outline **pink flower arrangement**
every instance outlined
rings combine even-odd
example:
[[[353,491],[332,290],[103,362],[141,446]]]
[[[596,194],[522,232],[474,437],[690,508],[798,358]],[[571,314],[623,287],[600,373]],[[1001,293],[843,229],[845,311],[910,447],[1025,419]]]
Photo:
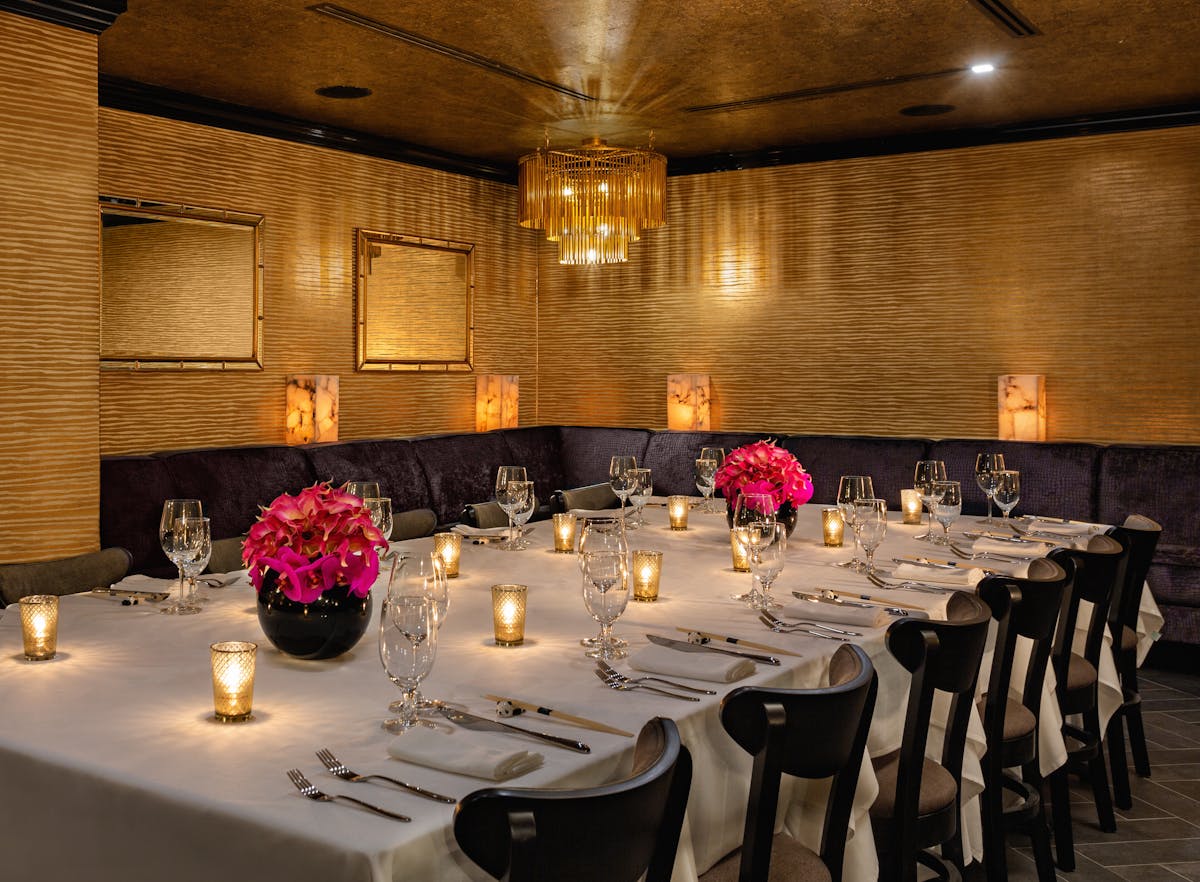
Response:
[[[792,454],[769,440],[764,440],[735,449],[728,454],[715,476],[715,484],[732,506],[736,506],[737,497],[743,493],[772,495],[776,509],[788,502],[797,508],[810,500],[813,495],[812,479]]]
[[[290,600],[309,604],[335,586],[346,585],[351,596],[366,597],[379,572],[378,548],[387,548],[382,532],[372,523],[367,509],[359,497],[324,483],[305,488],[296,495],[281,494],[265,509],[251,528],[243,547],[243,560],[249,568],[250,579],[258,591],[262,591],[267,569],[277,571],[279,588]]]

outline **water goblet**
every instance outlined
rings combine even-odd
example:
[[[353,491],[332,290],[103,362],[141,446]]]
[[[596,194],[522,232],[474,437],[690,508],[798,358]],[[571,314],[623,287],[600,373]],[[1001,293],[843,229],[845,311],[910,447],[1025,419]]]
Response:
[[[885,538],[887,530],[887,506],[885,500],[874,498],[859,498],[853,503],[856,535],[857,541],[862,547],[866,556],[865,572],[872,575],[875,571],[874,556],[876,550]]]
[[[1017,504],[1020,498],[1020,472],[1015,470],[1005,470],[996,473],[996,487],[994,493],[994,498],[997,505],[1002,511],[1002,522],[1008,524],[1010,513]]]
[[[212,550],[210,518],[185,517],[178,520],[176,526],[176,535],[179,543],[181,567],[187,581],[186,590],[188,609],[177,609],[176,614],[200,611],[196,578],[209,563]]]
[[[913,538],[933,542],[933,534],[932,527],[933,521],[932,506],[935,501],[932,491],[933,483],[947,480],[945,465],[943,461],[917,461],[914,472],[914,487],[917,491],[924,505],[930,514],[927,532]]]
[[[977,457],[975,467],[975,477],[978,485],[987,498],[987,517],[979,523],[993,526],[996,522],[992,515],[992,506],[996,482],[996,473],[1005,470],[1004,455],[997,453],[979,453]]]
[[[388,597],[399,596],[419,596],[427,598],[432,604],[431,612],[433,627],[439,631],[447,615],[450,600],[444,562],[436,552],[411,555],[401,559],[389,578]],[[414,686],[415,695],[410,699],[418,712],[442,706],[442,701],[423,697],[418,688]],[[389,705],[389,711],[403,715],[407,697],[393,702]]]
[[[761,588],[757,596],[748,602],[751,608],[758,610],[778,609],[781,605],[771,597],[770,590],[775,580],[781,573],[784,567],[787,537],[786,525],[776,522],[768,533],[763,543],[757,549],[750,562],[752,577],[756,578]]]
[[[394,734],[403,732],[419,724],[420,683],[429,674],[435,658],[438,632],[435,617],[435,603],[431,598],[422,594],[389,593],[383,604],[380,617],[379,652],[382,665],[389,679],[403,691],[396,717],[384,720],[381,725],[384,730]]]
[[[635,468],[630,470],[635,482],[634,487],[630,494],[629,500],[634,505],[634,510],[626,524],[626,529],[637,529],[645,525],[643,511],[644,507],[651,497],[653,489],[651,470],[647,468]]]
[[[623,658],[627,655],[626,650],[615,644],[611,633],[612,625],[626,608],[630,591],[627,555],[613,551],[588,551],[581,554],[581,565],[583,573],[583,596],[585,607],[594,620],[600,624],[600,632],[594,640],[592,648],[585,652],[586,656],[607,661]]]
[[[382,497],[367,497],[362,500],[375,527],[380,530],[385,541],[389,540],[393,529],[393,512],[390,498]]]
[[[495,488],[497,501],[503,511],[507,514],[509,522],[509,534],[507,540],[498,544],[499,548],[510,550],[514,548],[514,523],[513,514],[527,501],[522,497],[525,492],[524,485],[527,480],[525,468],[516,466],[502,466],[498,468]]]
[[[531,548],[531,542],[524,537],[524,527],[536,511],[538,504],[537,498],[534,493],[533,482],[529,482],[529,491],[522,506],[516,510],[512,516],[517,529],[517,534],[514,540],[517,550]]]
[[[949,525],[960,517],[962,509],[961,483],[957,481],[940,481],[934,483],[931,493],[935,500],[931,512],[934,518],[942,526],[943,532],[942,537],[934,537],[930,540],[934,544],[946,546],[950,545],[949,530]]]
[[[768,543],[775,530],[777,507],[773,496],[769,494],[753,494],[741,493],[737,498],[735,506],[733,528],[737,533],[739,540],[747,549],[751,570],[751,590],[745,594],[733,595],[732,599],[744,601],[753,608],[759,608],[763,595],[757,586],[757,577],[753,574],[759,550]]]
[[[695,482],[704,499],[698,510],[705,513],[710,513],[716,511],[716,507],[712,502],[712,498],[715,491],[715,476],[720,464],[715,459],[702,457],[695,461]]]
[[[607,551],[617,553],[628,559],[629,550],[623,519],[614,516],[587,518],[580,529],[579,548],[579,564],[582,573],[584,564],[582,555],[589,552]],[[580,644],[588,648],[596,648],[598,638],[590,636],[581,639]],[[618,648],[627,648],[628,642],[618,637],[611,636],[611,645]]]
[[[184,549],[177,539],[176,524],[182,518],[198,518],[202,515],[200,499],[169,499],[164,501],[159,528],[160,544],[168,559],[178,567],[179,599],[162,606],[162,612],[170,614],[186,614],[198,612],[198,608],[190,608],[185,592],[185,578],[182,559]]]
[[[381,498],[380,486],[378,482],[372,481],[348,481],[343,488],[345,492],[357,496],[361,499],[377,498]]]
[[[845,524],[850,527],[855,544],[855,553],[851,560],[838,563],[837,566],[849,569],[855,572],[862,572],[866,564],[857,558],[858,538],[856,515],[854,504],[858,499],[875,498],[871,476],[857,475],[845,475],[840,478],[836,503],[842,513]]]
[[[636,458],[632,456],[613,456],[610,461],[609,478],[613,490],[620,500],[622,517],[624,517],[626,502],[634,488],[634,482],[630,473],[637,468]]]
[[[725,452],[724,448],[718,447],[702,447],[698,459],[714,460],[717,467],[713,470],[715,478],[715,473],[723,463],[725,458]],[[705,501],[700,510],[706,513],[723,513],[715,503],[715,497],[711,495]]]

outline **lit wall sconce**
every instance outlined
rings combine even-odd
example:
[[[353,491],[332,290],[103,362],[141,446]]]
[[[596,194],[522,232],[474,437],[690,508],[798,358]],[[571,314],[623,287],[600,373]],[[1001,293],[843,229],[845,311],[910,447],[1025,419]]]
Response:
[[[711,413],[710,400],[711,396],[710,377],[706,374],[669,374],[667,380],[667,423],[670,430],[690,431],[707,430],[711,429]]]
[[[57,643],[58,609],[58,597],[53,595],[32,595],[19,598],[19,602],[25,659],[33,661],[54,659]]]
[[[215,718],[222,722],[239,722],[251,719],[257,645],[251,642],[230,641],[210,644]]]
[[[517,427],[519,411],[519,375],[482,374],[476,376],[476,431],[482,432],[497,429]]]
[[[494,639],[497,646],[515,646],[523,643],[525,627],[527,586],[510,584],[492,585],[492,591],[494,626]]]
[[[1041,375],[1000,375],[998,379],[998,436],[999,440],[1042,441],[1046,440],[1045,376]]]
[[[288,378],[286,394],[286,444],[295,444],[334,441],[338,441],[339,397],[339,377],[334,375],[293,375]]]

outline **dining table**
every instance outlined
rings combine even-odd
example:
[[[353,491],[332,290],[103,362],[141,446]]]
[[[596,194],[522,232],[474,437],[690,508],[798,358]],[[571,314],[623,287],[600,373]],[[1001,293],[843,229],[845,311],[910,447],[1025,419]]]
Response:
[[[380,665],[377,622],[390,575],[385,565],[373,589],[373,620],[361,642],[339,658],[320,661],[293,659],[269,645],[258,623],[255,592],[244,573],[230,574],[231,584],[204,590],[203,612],[189,616],[162,615],[154,603],[95,593],[61,597],[57,656],[47,661],[25,661],[15,604],[0,621],[0,851],[7,879],[207,881],[235,873],[266,882],[381,882],[404,879],[475,880],[489,878],[459,850],[453,835],[454,808],[379,782],[349,783],[326,772],[314,752],[326,747],[354,771],[394,776],[456,799],[495,783],[455,771],[454,756],[470,749],[475,734],[442,721],[429,728],[445,740],[445,760],[438,769],[391,758],[392,735],[380,728],[389,702],[401,696]],[[626,534],[630,548],[663,552],[657,601],[630,603],[614,626],[634,657],[646,651],[649,633],[687,640],[690,631],[764,644],[780,664],[759,664],[737,682],[684,681],[715,692],[690,702],[643,690],[616,691],[600,680],[580,641],[599,630],[583,604],[578,554],[554,552],[550,522],[532,523],[526,550],[511,551],[465,536],[431,672],[420,687],[426,696],[495,720],[499,695],[635,733],[655,715],[675,719],[695,768],[673,879],[691,882],[741,843],[752,760],[724,732],[719,717],[721,696],[742,685],[804,689],[827,685],[829,660],[841,640],[771,632],[752,609],[730,597],[750,588],[752,575],[733,571],[727,516],[691,510],[687,530],[670,530],[662,500],[651,499],[643,526]],[[942,618],[952,590],[885,589],[841,565],[855,549],[823,544],[820,505],[803,506],[772,592],[790,614],[794,592],[836,591]],[[554,716],[526,714],[505,722],[585,741],[586,755],[512,734],[512,747],[541,753],[542,766],[503,783],[505,787],[576,788],[609,782],[630,774],[634,738],[588,729]],[[877,627],[836,625],[872,657],[880,684],[867,750],[875,758],[900,748],[909,676],[885,651],[886,615]],[[214,720],[209,646],[220,640],[258,643],[252,719],[234,724]],[[879,875],[868,811],[878,789],[870,761],[861,763],[844,866],[847,880],[869,880]],[[812,847],[818,846],[827,783],[787,780],[779,825]],[[967,859],[981,857],[982,722],[973,716],[963,770],[963,840]],[[500,647],[494,639],[491,587],[498,584],[527,585],[525,641]],[[947,558],[947,551],[914,538],[926,528],[902,524],[894,511],[876,557],[883,572],[896,568],[893,558]],[[1040,762],[1046,773],[1066,760],[1050,670],[1041,703]],[[412,819],[402,823],[352,807],[305,800],[284,774],[296,767],[323,791],[365,799]],[[1119,706],[1122,692],[1108,644],[1099,671],[1101,717],[1106,722]],[[1136,631],[1143,656],[1163,620],[1146,590]],[[428,554],[434,543],[429,537],[392,544],[401,555]],[[137,576],[118,586],[171,588],[171,582]],[[935,757],[940,741],[936,709],[928,749]],[[962,517],[954,530],[978,529],[978,518]],[[625,658],[611,663],[624,674],[637,675]],[[707,645],[736,651],[747,648],[717,641]],[[607,836],[597,828],[578,835]]]

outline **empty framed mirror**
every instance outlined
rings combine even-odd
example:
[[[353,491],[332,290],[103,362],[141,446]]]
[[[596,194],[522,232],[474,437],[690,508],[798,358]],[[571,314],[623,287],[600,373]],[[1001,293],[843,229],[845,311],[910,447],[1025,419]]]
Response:
[[[262,215],[101,195],[99,203],[101,243],[101,367],[111,369],[262,369]]]
[[[357,369],[362,370],[466,371],[472,370],[473,244],[393,234],[359,229],[356,233],[356,295]]]

